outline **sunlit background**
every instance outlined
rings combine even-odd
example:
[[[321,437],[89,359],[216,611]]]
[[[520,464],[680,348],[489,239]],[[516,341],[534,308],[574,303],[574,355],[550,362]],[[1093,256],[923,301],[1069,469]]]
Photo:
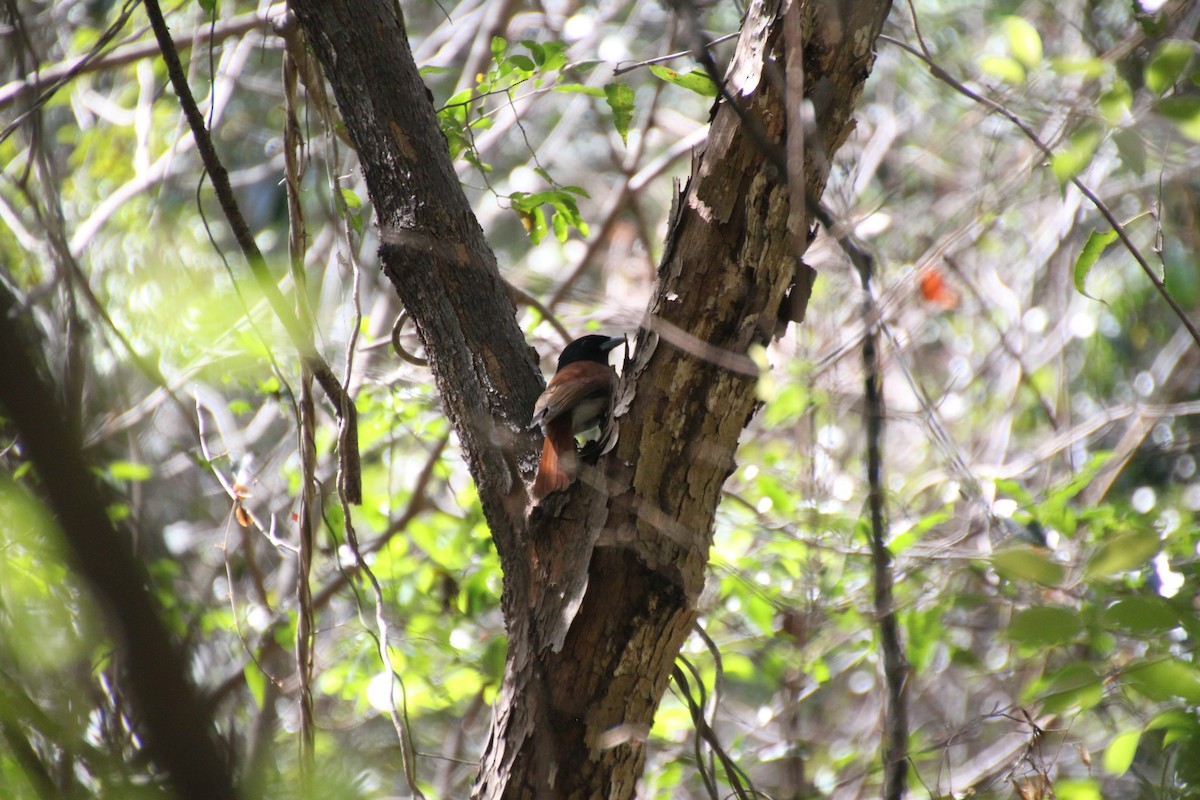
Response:
[[[1073,178],[1098,194],[1185,313],[1200,320],[1200,80],[1195,44],[1200,5],[1176,2],[917,2],[895,5],[849,141],[836,155],[825,203],[878,260],[874,295],[884,323],[885,480],[902,631],[911,664],[911,796],[1200,797],[1200,665],[1197,661],[1200,348]],[[125,7],[117,2],[10,3],[0,56],[0,272],[44,335],[47,360],[93,464],[122,499],[109,513],[130,531],[172,629],[185,644],[238,775],[264,797],[297,797],[295,639],[298,361],[251,277],[214,200],[156,50],[140,7],[108,38]],[[498,558],[414,332],[378,265],[371,207],[353,151],[303,82],[295,95],[302,132],[303,272],[320,351],[356,392],[365,495],[353,522],[383,589],[393,677],[380,661],[373,592],[353,566],[334,489],[336,421],[325,405],[317,442],[325,504],[312,582],[317,605],[317,797],[408,797],[390,710],[402,702],[417,750],[416,777],[429,797],[466,797],[486,733],[505,655]],[[685,79],[694,66],[677,12],[658,2],[400,2],[464,189],[517,299],[517,318],[548,370],[567,335],[636,333],[650,294],[674,188],[702,147],[713,98]],[[762,353],[761,410],[745,433],[719,515],[699,633],[684,646],[691,690],[728,753],[766,797],[876,797],[883,691],[866,540],[860,282],[835,242],[821,234],[805,258],[819,273],[806,318]],[[157,797],[94,603],[70,574],[14,430],[0,424],[0,794],[39,797],[28,754],[63,796]],[[281,7],[228,0],[166,8],[196,93],[257,241],[290,297],[284,163]],[[672,683],[651,733],[641,798],[703,798],[690,706]],[[711,42],[739,30],[736,3],[699,3],[700,23]],[[961,85],[1003,107],[1055,153],[1051,159],[1011,120],[962,94],[898,41],[924,54]],[[91,52],[89,67],[56,83],[72,59]],[[712,46],[719,64],[734,52],[728,39]]]

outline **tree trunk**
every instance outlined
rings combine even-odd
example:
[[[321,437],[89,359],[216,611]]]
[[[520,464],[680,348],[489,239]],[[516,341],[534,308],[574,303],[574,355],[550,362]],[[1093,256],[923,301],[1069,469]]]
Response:
[[[460,438],[505,572],[503,606],[510,639],[504,681],[474,793],[480,797],[633,798],[645,757],[645,738],[678,652],[694,624],[721,487],[733,468],[738,437],[754,411],[757,368],[747,353],[772,338],[782,317],[802,317],[813,274],[799,262],[809,224],[789,197],[789,178],[809,199],[821,196],[832,156],[852,131],[852,109],[874,59],[874,44],[891,1],[817,0],[757,0],[751,5],[725,85],[728,95],[716,105],[708,143],[676,205],[655,292],[618,391],[609,449],[570,491],[550,498],[526,518],[527,493],[538,441],[524,430],[542,384],[532,352],[522,338],[492,254],[459,189],[429,100],[391,0],[292,1],[296,13],[328,77],[360,160],[381,228],[381,262],[420,332],[448,413]],[[785,68],[800,65],[816,123],[805,133],[804,170],[785,167]],[[782,27],[789,12],[803,40],[803,60],[789,61]]]

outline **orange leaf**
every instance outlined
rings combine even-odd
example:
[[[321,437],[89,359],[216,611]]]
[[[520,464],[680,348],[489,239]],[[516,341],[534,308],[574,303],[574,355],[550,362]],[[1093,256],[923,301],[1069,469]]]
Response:
[[[959,294],[948,286],[942,273],[937,267],[927,267],[921,271],[919,278],[919,285],[922,296],[926,301],[935,305],[944,310],[951,310],[959,304]]]

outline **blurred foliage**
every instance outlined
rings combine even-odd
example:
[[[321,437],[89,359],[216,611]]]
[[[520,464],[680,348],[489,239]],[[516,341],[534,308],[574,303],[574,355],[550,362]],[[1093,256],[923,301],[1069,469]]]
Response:
[[[1200,312],[1200,67],[1195,3],[1140,5],[1122,1],[917,3],[896,8],[884,33],[927,53],[948,74],[1013,112],[1055,152],[1049,159],[1012,124],[956,92],[907,51],[883,42],[848,144],[836,155],[826,200],[877,256],[886,347],[886,484],[899,609],[909,662],[913,796],[1200,797],[1198,397],[1200,352],[1109,227],[1069,181],[1078,178],[1106,202],[1193,320]],[[297,361],[239,259],[157,58],[81,71],[34,109],[28,95],[2,106],[0,120],[19,123],[0,143],[0,267],[45,335],[46,356],[99,477],[119,490],[118,517],[149,568],[164,616],[186,646],[240,777],[262,797],[298,797],[296,678]],[[315,561],[317,774],[311,797],[393,797],[407,793],[390,708],[405,710],[416,742],[418,780],[431,797],[466,797],[502,672],[505,648],[497,555],[427,370],[391,354],[391,333],[414,356],[420,349],[376,263],[371,211],[352,151],[305,105],[306,294],[321,351],[340,374],[352,332],[365,500],[352,519],[384,596],[392,674],[381,664],[372,589],[355,569],[334,487],[336,426],[327,407],[318,434],[323,528]],[[729,754],[770,797],[867,797],[878,791],[882,684],[862,512],[865,497],[857,282],[833,242],[820,235],[806,258],[820,273],[806,319],[763,353],[762,410],[748,428],[718,518],[699,634],[683,648],[693,692]],[[715,88],[687,57],[634,66],[691,47],[675,14],[651,3],[403,3],[408,30],[460,177],[509,281],[545,302],[570,330],[633,331],[649,292],[673,188],[706,124]],[[160,784],[139,749],[121,679],[92,602],[67,568],[19,441],[0,423],[0,794],[24,799],[45,779],[62,796],[161,797]],[[176,8],[170,21],[181,43],[213,24],[214,44],[182,53],[247,217],[285,291],[288,231],[283,169],[282,41],[261,23],[222,33],[256,5],[232,0]],[[5,83],[84,53],[123,10],[112,2],[16,2],[27,47],[7,28],[0,58]],[[652,728],[642,798],[703,797],[688,701],[673,685]],[[713,40],[738,28],[735,4],[703,4],[702,30]],[[543,356],[562,346],[538,311],[522,308],[518,318]],[[147,40],[138,11],[113,43]],[[734,43],[712,49],[724,64]]]

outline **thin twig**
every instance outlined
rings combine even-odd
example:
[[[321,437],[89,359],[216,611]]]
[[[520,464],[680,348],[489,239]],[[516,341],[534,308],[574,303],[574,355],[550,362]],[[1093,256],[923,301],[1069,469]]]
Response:
[[[61,422],[63,411],[51,383],[34,359],[44,351],[45,343],[30,336],[30,325],[1,281],[0,286],[0,376],[0,408],[20,435],[23,454],[35,468],[48,506],[53,512],[76,571],[88,582],[121,654],[123,681],[136,701],[134,714],[129,718],[146,753],[174,786],[177,797],[210,800],[236,797],[232,776],[216,743],[216,733],[209,707],[200,702],[183,649],[162,621],[157,600],[146,587],[151,584],[143,564],[130,553],[128,529],[119,530],[108,514],[111,501],[82,457],[81,444]]]
[[[110,39],[99,40],[89,53],[47,66],[0,87],[0,111],[19,100],[32,91],[43,90],[33,102],[34,106],[43,104],[64,85],[77,76],[122,67],[158,54],[158,43],[145,41],[119,45],[108,51],[103,47]],[[221,41],[247,33],[269,20],[284,8],[282,3],[260,11],[251,12],[235,16],[211,26],[201,26],[196,31],[175,37],[176,49],[183,50]]]
[[[566,271],[567,277],[560,282],[545,305],[551,309],[556,308],[566,297],[590,266],[592,260],[603,245],[609,242],[609,235],[616,222],[635,200],[636,193],[651,180],[666,170],[673,161],[691,150],[702,141],[693,133],[673,146],[669,151],[632,176],[622,165],[621,176],[618,183],[609,194],[599,214],[599,223],[592,228],[593,235],[589,237],[584,250],[574,264]],[[656,87],[641,134],[635,141],[635,151],[627,163],[638,164],[650,138],[647,134],[652,125],[661,87]]]
[[[1133,256],[1156,290],[1160,294],[1191,336],[1194,342],[1200,347],[1200,331],[1187,315],[1185,311],[1167,290],[1163,281],[1154,270],[1111,210],[1078,176],[1072,176],[1069,181],[1091,202],[1112,228],[1128,252]],[[969,88],[952,76],[926,53],[911,45],[881,33],[879,40],[892,44],[911,54],[926,64],[933,76],[968,98],[1010,121],[1047,157],[1053,157],[1054,153],[1023,120],[1001,103],[990,99]]]
[[[299,690],[300,724],[298,733],[300,783],[305,792],[311,791],[315,774],[315,723],[312,683],[314,674],[314,653],[316,642],[316,626],[312,598],[311,574],[318,507],[316,493],[316,424],[312,390],[312,375],[306,363],[301,370],[298,439],[301,475],[299,522],[299,562],[297,572],[297,627],[295,653]],[[306,250],[306,233],[301,197],[301,183],[304,166],[304,146],[296,110],[297,68],[290,53],[285,52],[282,66],[285,108],[284,137],[285,182],[289,225],[289,263],[296,289],[296,310],[298,318],[311,324],[306,297],[306,279],[303,262]]]
[[[365,557],[382,550],[395,536],[403,531],[427,507],[429,486],[433,479],[435,469],[448,442],[448,437],[443,436],[434,445],[412,488],[408,503],[403,511],[381,535],[364,546],[361,552]],[[339,566],[338,570],[319,591],[314,594],[312,605],[315,610],[323,609],[359,575],[360,565],[357,560],[354,564]],[[233,690],[245,683],[245,664],[237,666],[204,696],[204,707],[214,707]],[[273,645],[276,635],[282,626],[290,622],[293,609],[287,607],[278,609],[275,615],[259,636],[256,646],[260,652]]]
[[[354,554],[356,566],[367,578],[372,588],[375,604],[375,638],[382,663],[392,676],[389,686],[389,715],[400,744],[402,769],[412,797],[424,800],[416,775],[416,753],[407,708],[407,694],[402,677],[392,664],[389,647],[389,626],[384,612],[385,602],[381,584],[367,563],[356,534],[351,509],[350,490],[344,471],[339,471],[337,489],[347,543]],[[339,212],[353,274],[352,292],[354,319],[346,346],[346,364],[343,383],[349,387],[353,368],[353,356],[362,319],[361,300],[361,265],[354,255],[351,237],[350,214],[343,206]],[[330,135],[331,161],[335,166],[339,160],[335,121],[332,110],[322,93],[318,110],[323,115],[327,131]],[[426,482],[439,458],[435,454],[418,480],[418,488],[413,490],[423,499]],[[330,173],[333,202],[344,205],[339,178],[335,168]],[[339,445],[345,448],[350,431],[346,425],[339,427]],[[307,50],[299,49],[293,56],[310,67]],[[415,494],[409,508],[420,508]],[[347,393],[342,398],[342,404],[352,403]],[[399,704],[395,695],[397,684],[400,689]],[[298,40],[288,38],[289,48]],[[441,446],[434,452],[440,455]]]
[[[318,513],[316,493],[315,463],[316,459],[315,437],[316,425],[312,391],[312,376],[303,367],[300,388],[300,418],[298,428],[302,482],[298,523],[299,543],[299,561],[296,578],[297,586],[297,624],[295,648],[300,717],[300,725],[298,734],[300,783],[304,791],[310,791],[315,777],[315,733],[316,727],[312,685],[314,673],[314,654],[316,642],[316,624],[311,581],[311,572],[315,540],[315,522]]]
[[[882,472],[882,443],[884,420],[882,381],[878,351],[879,339],[878,326],[869,324],[876,310],[870,295],[869,275],[863,275],[863,313],[869,325],[862,349],[864,372],[864,398],[866,421],[868,496],[874,587],[874,607],[878,622],[888,700],[885,712],[884,747],[884,782],[883,797],[887,800],[902,800],[907,782],[907,716],[905,687],[908,669],[901,645],[893,591],[893,557],[886,545],[886,529]]]
[[[4,141],[25,122],[26,117],[33,113],[38,113],[52,95],[71,80],[78,70],[80,65],[58,77],[50,87],[32,102],[24,112],[18,115],[0,131],[0,142]],[[86,64],[88,59],[98,56],[108,45],[125,24],[136,8],[136,2],[127,0],[119,16],[101,35],[80,64]],[[34,72],[32,86],[40,89],[39,74]]]
[[[504,285],[509,298],[516,304],[524,304],[536,310],[555,330],[563,340],[565,344],[570,342],[574,337],[565,327],[547,306],[543,304],[535,297],[514,284],[506,280]]]
[[[619,63],[613,70],[613,75],[618,76],[643,67],[691,55],[695,50],[687,50],[656,57],[624,66]],[[705,47],[711,47],[737,37],[740,35],[740,30],[719,37],[706,43]]]
[[[993,330],[1002,349],[1016,363],[1019,370],[1018,380],[1032,393],[1051,426],[1056,432],[1060,427],[1060,423],[1053,407],[1033,379],[1033,371],[1028,367],[1023,358],[1011,341],[1008,333],[989,312],[990,303],[976,284],[951,256],[944,254],[943,259],[951,268],[984,312],[981,316]]]
[[[347,515],[344,520],[347,543],[354,555],[357,568],[368,580],[372,589],[375,607],[375,631],[368,631],[376,641],[377,649],[383,666],[391,676],[389,683],[389,714],[400,744],[402,768],[410,791],[415,799],[426,800],[418,786],[416,775],[416,754],[409,722],[407,707],[407,695],[402,676],[397,671],[391,660],[389,642],[389,626],[384,613],[385,600],[380,582],[366,562],[351,520]],[[342,496],[343,510],[347,508],[343,490],[338,489]],[[394,692],[398,685],[400,689],[399,703]]]
[[[288,306],[239,208],[231,187],[227,171],[218,156],[203,118],[189,87],[177,52],[157,0],[145,0],[144,4],[160,47],[172,84],[196,141],[197,148],[215,191],[220,206],[262,292],[286,331],[293,345],[328,397],[342,421],[353,434],[346,438],[351,449],[341,454],[340,469],[345,470],[350,502],[361,503],[361,469],[358,455],[356,415],[353,402],[347,402],[345,389],[312,344],[311,336]]]
[[[687,681],[678,666],[675,669],[675,681],[680,691],[684,693],[689,710],[693,715],[694,732],[693,739],[693,753],[697,771],[708,795],[711,800],[719,800],[720,795],[717,789],[714,772],[704,760],[701,744],[703,740],[701,729],[703,721],[703,702],[698,704],[693,701]],[[703,685],[696,670],[686,658],[680,655],[679,660],[685,664],[696,679],[699,688],[703,696]]]
[[[700,700],[698,701],[692,696],[689,684],[683,671],[678,665],[673,668],[672,677],[680,690],[689,709],[698,738],[703,739],[720,763],[734,795],[745,800],[759,796],[748,776],[728,754],[722,746],[715,732],[703,716],[704,689],[697,670],[682,654],[677,659],[686,666],[696,679]],[[703,777],[707,774],[699,757],[697,744],[697,765]],[[710,778],[705,778],[708,787]]]
[[[428,367],[428,359],[413,355],[406,350],[403,345],[400,338],[405,323],[410,317],[408,310],[402,310],[398,316],[392,327],[390,340],[394,353],[406,362],[419,367]]]
[[[863,291],[862,312],[865,329],[862,345],[867,452],[868,503],[874,589],[874,609],[879,630],[887,698],[883,736],[884,766],[883,799],[901,800],[906,790],[908,768],[907,740],[908,730],[906,687],[909,669],[901,642],[894,596],[893,557],[886,544],[885,498],[882,471],[882,443],[885,415],[879,354],[880,322],[872,286],[874,259],[851,238],[846,226],[836,222],[823,204],[814,203],[813,212],[838,243],[858,272]]]

